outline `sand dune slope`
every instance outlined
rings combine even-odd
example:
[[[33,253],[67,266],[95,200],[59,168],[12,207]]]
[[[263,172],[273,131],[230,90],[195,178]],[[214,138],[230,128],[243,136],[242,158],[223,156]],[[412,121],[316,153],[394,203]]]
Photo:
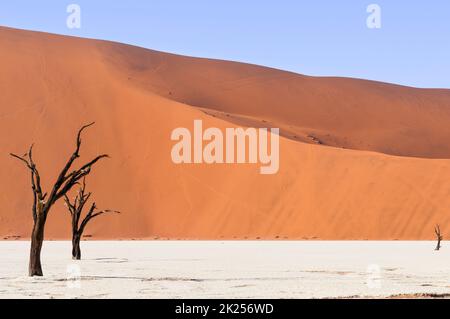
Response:
[[[0,173],[0,237],[29,236],[31,225],[31,194],[28,171],[8,156],[9,152],[23,153],[31,142],[35,142],[35,158],[48,189],[73,148],[75,131],[83,124],[94,120],[98,123],[86,133],[80,161],[85,161],[99,153],[107,152],[112,158],[98,165],[88,182],[99,207],[121,210],[124,214],[105,217],[91,224],[86,233],[96,238],[148,238],[231,239],[235,238],[404,239],[433,239],[433,224],[439,223],[447,235],[450,228],[450,90],[423,90],[353,79],[315,78],[244,64],[183,57],[118,44],[0,28]],[[176,165],[172,163],[170,133],[177,127],[192,127],[194,119],[202,119],[204,126],[224,128],[242,125],[281,127],[280,152],[280,172],[275,175],[259,175],[259,165]],[[57,205],[51,213],[46,235],[51,238],[66,238],[69,233],[69,216],[62,205]]]
[[[375,151],[393,155],[432,158],[450,158],[450,90],[418,89],[370,81],[346,78],[315,78],[258,66],[230,62],[191,58],[166,54],[118,44],[103,42],[100,46],[103,54],[119,78],[126,78],[135,85],[173,100],[190,105],[204,107],[218,112],[217,116],[241,124],[242,116],[253,121],[243,123],[255,126],[265,126],[270,125],[282,128],[282,134],[291,139],[312,143],[319,141],[323,144],[343,148]]]

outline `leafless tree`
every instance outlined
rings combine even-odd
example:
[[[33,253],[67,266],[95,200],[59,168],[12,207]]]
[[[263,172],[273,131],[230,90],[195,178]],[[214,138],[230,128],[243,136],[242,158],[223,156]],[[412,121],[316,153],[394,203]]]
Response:
[[[97,208],[95,202],[91,206],[86,215],[80,225],[81,216],[86,203],[89,199],[91,197],[91,193],[86,193],[86,182],[84,177],[83,181],[73,202],[71,202],[68,196],[64,194],[66,205],[71,215],[72,225],[72,258],[75,260],[80,260],[81,258],[80,241],[86,226],[92,219],[106,213],[114,213],[121,214],[117,211],[109,210],[96,211]]]
[[[439,251],[441,247],[441,245],[440,244],[443,238],[442,234],[441,236],[440,226],[438,225],[436,225],[435,228],[435,233],[437,237],[437,245],[435,249],[435,250]]]
[[[93,165],[102,159],[108,157],[108,155],[99,155],[79,168],[69,172],[73,164],[79,156],[81,144],[81,135],[84,130],[95,123],[91,123],[82,127],[78,132],[76,142],[76,146],[75,150],[61,171],[54,184],[49,195],[41,189],[41,178],[38,170],[33,160],[33,144],[26,155],[20,156],[11,153],[10,155],[23,162],[30,171],[31,175],[31,186],[33,193],[32,217],[34,222],[31,237],[31,244],[29,266],[29,276],[43,276],[40,254],[44,238],[45,225],[50,210],[55,203],[69,192],[72,188],[80,180],[89,174]]]

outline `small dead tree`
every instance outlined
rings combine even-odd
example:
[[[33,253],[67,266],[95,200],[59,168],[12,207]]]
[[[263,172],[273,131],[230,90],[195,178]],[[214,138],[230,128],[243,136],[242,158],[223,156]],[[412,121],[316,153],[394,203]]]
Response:
[[[91,192],[87,193],[85,192],[86,186],[85,178],[83,178],[83,182],[76,195],[73,202],[71,202],[67,195],[68,194],[64,195],[66,205],[71,215],[72,225],[72,258],[75,260],[80,260],[81,258],[80,241],[86,226],[92,219],[106,213],[114,213],[121,214],[117,211],[109,210],[96,211],[97,208],[95,202],[91,206],[88,212],[80,224],[81,216],[86,203],[91,196]]]
[[[42,189],[41,184],[41,178],[38,170],[33,160],[33,144],[26,155],[20,156],[10,153],[11,156],[23,162],[30,171],[31,175],[31,186],[33,194],[32,216],[34,221],[31,237],[31,242],[29,266],[29,276],[43,276],[40,254],[44,238],[44,233],[45,225],[50,210],[57,201],[68,193],[72,188],[80,180],[89,174],[93,165],[102,159],[108,157],[106,154],[97,156],[93,159],[79,168],[69,172],[74,162],[78,158],[81,145],[81,135],[84,130],[95,123],[91,123],[82,127],[78,132],[76,142],[76,146],[75,150],[61,171],[48,196]]]
[[[435,228],[435,233],[437,237],[437,245],[435,249],[437,251],[439,251],[441,247],[441,245],[440,244],[443,238],[442,234],[441,236],[440,226],[438,225],[436,225]]]

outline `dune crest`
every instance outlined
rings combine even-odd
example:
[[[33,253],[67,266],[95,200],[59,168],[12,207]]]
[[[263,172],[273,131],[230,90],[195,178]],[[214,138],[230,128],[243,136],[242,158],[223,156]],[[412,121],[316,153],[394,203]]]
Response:
[[[84,159],[100,152],[110,154],[112,159],[100,165],[88,181],[99,205],[124,212],[120,217],[110,216],[89,226],[85,233],[96,239],[141,239],[145,238],[204,239],[433,239],[434,224],[439,223],[446,239],[450,226],[450,90],[419,89],[363,80],[340,78],[315,78],[253,65],[231,62],[185,57],[110,42],[67,37],[0,27],[0,148],[0,179],[0,238],[28,238],[31,228],[31,193],[28,172],[8,156],[9,152],[24,152],[34,141],[36,161],[48,189],[73,148],[74,134],[81,125],[95,120],[98,124],[86,134],[81,155]],[[279,172],[274,175],[260,175],[258,164],[176,165],[171,161],[171,132],[178,127],[191,127],[194,120],[202,120],[205,126],[218,128],[255,127],[280,128],[280,155]],[[65,208],[60,203],[50,213],[47,231],[47,238],[70,238],[70,217]]]

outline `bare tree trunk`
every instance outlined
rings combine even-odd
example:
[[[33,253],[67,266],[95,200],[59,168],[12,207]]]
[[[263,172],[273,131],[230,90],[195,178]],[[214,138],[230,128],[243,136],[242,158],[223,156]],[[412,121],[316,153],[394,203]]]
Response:
[[[436,225],[435,228],[435,232],[437,239],[437,245],[435,249],[437,251],[439,251],[441,247],[441,243],[440,245],[442,238],[443,240],[443,237],[440,230],[440,226],[438,225]]]
[[[81,258],[81,253],[80,244],[81,236],[78,234],[73,234],[72,243],[72,259],[75,260],[80,260]]]
[[[35,222],[33,228],[31,239],[31,244],[29,266],[29,276],[43,276],[41,264],[41,250],[44,238],[44,234],[45,222],[42,217],[38,217]]]
[[[439,251],[441,247],[440,242],[442,241],[440,240],[442,239],[438,238],[437,246],[436,246],[435,250]]]

